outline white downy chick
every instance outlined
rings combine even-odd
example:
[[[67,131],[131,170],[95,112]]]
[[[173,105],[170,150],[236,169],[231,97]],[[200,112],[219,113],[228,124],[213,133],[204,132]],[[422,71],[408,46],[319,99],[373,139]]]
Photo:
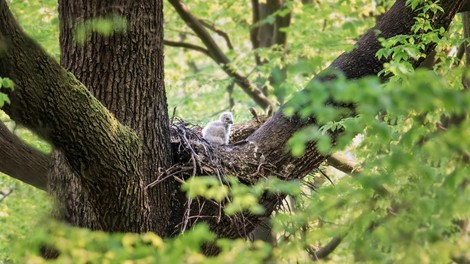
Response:
[[[228,144],[230,134],[231,126],[233,123],[233,117],[231,112],[225,112],[220,115],[220,119],[215,121],[210,122],[203,128],[202,133],[203,138],[212,144],[220,145],[224,144]]]

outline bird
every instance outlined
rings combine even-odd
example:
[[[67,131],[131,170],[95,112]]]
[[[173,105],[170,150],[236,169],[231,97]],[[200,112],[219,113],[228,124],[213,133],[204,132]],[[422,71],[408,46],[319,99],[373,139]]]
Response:
[[[218,145],[229,144],[229,139],[231,127],[233,123],[233,116],[231,112],[223,112],[220,116],[219,120],[209,122],[202,130],[202,137],[207,141],[212,144]]]

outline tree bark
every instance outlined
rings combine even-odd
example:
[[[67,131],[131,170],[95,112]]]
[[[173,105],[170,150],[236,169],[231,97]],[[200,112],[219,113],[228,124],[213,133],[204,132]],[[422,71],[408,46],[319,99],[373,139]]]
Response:
[[[126,34],[115,34],[108,38],[94,34],[85,46],[79,47],[64,36],[61,43],[67,53],[62,59],[64,64],[80,77],[104,104],[114,111],[118,118],[134,129],[135,133],[123,125],[74,78],[49,57],[18,28],[4,0],[0,0],[0,75],[12,78],[17,87],[10,95],[12,103],[6,110],[12,118],[26,125],[51,142],[64,156],[56,156],[56,162],[66,164],[57,166],[55,175],[71,175],[52,183],[58,189],[72,191],[71,195],[63,197],[68,201],[61,201],[70,219],[77,219],[86,226],[111,231],[141,232],[151,230],[165,237],[179,232],[173,224],[182,220],[185,201],[171,177],[160,183],[154,193],[146,193],[144,186],[153,179],[151,173],[164,175],[170,151],[165,149],[169,144],[165,101],[151,102],[165,99],[159,60],[161,48],[161,21],[153,16],[156,10],[160,17],[161,3],[124,1],[115,5],[79,1],[75,3],[61,1],[61,33],[71,37],[75,21],[88,15],[107,15],[114,11],[132,21]],[[191,147],[198,151],[198,163],[216,156],[220,171],[210,167],[197,167],[199,174],[224,174],[237,176],[243,183],[252,184],[265,177],[274,176],[284,180],[301,179],[327,158],[318,152],[314,142],[310,143],[302,157],[294,158],[285,151],[285,143],[298,130],[317,121],[313,118],[303,120],[297,117],[287,118],[279,111],[245,140],[232,145],[214,148],[213,156],[205,155],[204,142],[195,140]],[[341,55],[330,67],[339,70],[351,79],[377,74],[382,68],[383,61],[376,60],[375,54],[380,47],[375,33],[378,29],[384,37],[410,33],[415,13],[405,6],[405,0],[398,0],[377,25],[361,38],[353,51]],[[260,216],[242,214],[235,217],[220,215],[220,208],[209,204],[201,213],[212,217],[203,219],[219,237],[235,238],[246,235],[258,224]],[[440,2],[444,10],[432,20],[433,26],[447,28],[463,0],[444,0]],[[266,209],[265,215],[269,215],[284,197],[266,194],[259,201]],[[178,162],[187,164],[191,157],[186,153],[176,153]],[[66,205],[74,195],[79,195],[84,204]],[[82,9],[86,10],[80,16],[74,13]],[[303,96],[315,96],[304,90]],[[72,186],[79,186],[83,190],[75,191]],[[413,66],[419,65],[419,61],[414,61]]]
[[[284,150],[288,140],[295,132],[308,125],[315,124],[315,118],[301,119],[296,116],[289,118],[285,117],[281,109],[262,126],[246,139],[246,144],[230,147],[218,154],[222,164],[226,164],[227,174],[236,175],[244,183],[253,183],[262,178],[273,175],[286,180],[299,179],[305,177],[308,173],[317,168],[326,158],[317,151],[314,141],[307,145],[304,155],[298,158],[292,157]],[[382,47],[376,38],[381,37],[389,38],[389,37],[402,34],[411,34],[411,27],[413,26],[416,13],[405,5],[406,0],[398,0],[376,25],[359,39],[355,49],[348,53],[341,54],[329,67],[341,71],[348,79],[355,79],[371,75],[377,75],[383,68],[384,61],[379,61],[374,54]],[[432,25],[436,28],[443,27],[447,29],[454,16],[460,8],[463,2],[462,0],[455,1],[448,0],[439,2],[444,11],[437,14],[432,21]],[[261,204],[265,206],[267,216],[275,208],[277,200],[267,196],[261,200]],[[253,221],[242,225],[248,233],[258,220],[246,216],[246,222]],[[213,227],[219,235],[224,236],[229,228],[227,224]],[[303,96],[314,97],[314,95],[302,90]],[[426,50],[427,54],[432,51],[434,45],[429,45]],[[418,67],[421,61],[412,61],[413,66]],[[237,225],[232,223],[232,228]],[[377,36],[377,31],[381,33]]]
[[[4,173],[24,182],[40,189],[45,190],[47,185],[47,180],[46,176],[49,165],[49,160],[47,156],[32,148],[24,144],[21,140],[8,130],[8,128],[0,121],[0,172]]]
[[[287,38],[286,33],[281,30],[290,25],[291,14],[290,12],[284,16],[276,15],[275,13],[285,8],[286,1],[282,0],[268,0],[264,2],[260,2],[257,0],[252,0],[252,28],[250,34],[251,41],[254,49],[263,48],[268,48],[277,45],[285,47]],[[265,21],[270,16],[275,16],[274,23],[269,23]],[[260,58],[256,57],[257,64],[263,64]]]
[[[4,109],[12,119],[25,125],[53,144],[58,149],[63,152],[68,166],[79,178],[83,190],[88,194],[88,201],[94,210],[97,227],[107,231],[123,231],[140,232],[149,230],[149,202],[144,190],[141,142],[129,128],[120,124],[106,108],[90,94],[82,84],[53,60],[33,41],[25,35],[16,23],[4,0],[0,0],[0,41],[2,48],[0,52],[0,75],[10,77],[15,82],[15,90],[9,93],[11,104]]]
[[[129,0],[113,1],[59,1],[61,60],[62,65],[76,76],[92,93],[99,100],[114,114],[119,121],[133,129],[142,141],[143,159],[142,169],[145,186],[154,181],[160,172],[168,168],[171,162],[171,152],[169,134],[169,123],[163,73],[163,24],[162,1],[133,1]],[[172,181],[168,181],[149,189],[150,208],[153,230],[164,236],[171,234],[176,223],[171,220],[175,200],[169,199],[179,191],[177,184]],[[90,37],[82,46],[74,40],[75,30],[80,24],[89,19],[98,18],[110,18],[119,16],[127,20],[127,32],[115,32],[109,37],[103,36],[94,32],[86,32]]]

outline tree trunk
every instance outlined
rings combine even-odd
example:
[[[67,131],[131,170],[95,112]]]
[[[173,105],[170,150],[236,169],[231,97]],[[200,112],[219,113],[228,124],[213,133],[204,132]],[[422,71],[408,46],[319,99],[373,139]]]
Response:
[[[286,44],[286,33],[282,31],[282,29],[288,27],[290,23],[291,16],[290,12],[282,17],[276,13],[285,8],[286,1],[282,0],[268,0],[264,2],[261,2],[257,0],[252,0],[252,15],[253,25],[250,34],[251,41],[254,49],[263,48],[268,48],[274,45],[278,45],[284,48]],[[271,16],[275,16],[273,24],[266,21]],[[260,65],[264,63],[257,55],[256,62]]]
[[[0,0],[0,76],[10,77],[15,82],[16,90],[8,92],[12,103],[4,109],[14,120],[25,125],[52,143],[59,152],[54,154],[55,166],[49,180],[51,188],[56,193],[64,217],[73,224],[109,231],[143,232],[154,231],[161,236],[170,236],[177,233],[176,225],[182,221],[185,200],[172,177],[149,190],[145,186],[169,171],[171,157],[167,111],[163,85],[161,40],[162,32],[161,1],[109,1],[60,1],[62,63],[77,75],[99,99],[101,103],[73,76],[48,57],[40,47],[22,32],[9,11],[5,0]],[[208,156],[202,141],[189,140],[191,149],[197,149],[198,163],[217,157],[217,169],[198,166],[198,173],[208,175],[220,172],[237,176],[242,183],[252,184],[265,177],[275,176],[283,180],[300,179],[319,166],[326,157],[319,153],[313,141],[308,145],[304,155],[298,159],[285,152],[286,141],[301,128],[315,123],[315,119],[287,118],[279,111],[261,127],[239,144],[214,148],[214,156]],[[375,32],[379,30],[382,37],[411,33],[415,13],[405,6],[405,0],[399,0],[377,25],[360,39],[355,49],[341,56],[330,66],[341,71],[349,78],[357,78],[378,73],[384,66],[374,55],[380,47]],[[198,219],[206,222],[219,237],[235,238],[249,234],[259,221],[259,216],[247,214],[229,217],[222,214],[219,207],[209,205],[201,213],[212,217]],[[127,32],[116,32],[106,38],[93,32],[83,46],[77,45],[72,39],[77,22],[92,17],[118,15],[128,19]],[[432,19],[433,26],[447,28],[463,1],[459,0],[440,1],[444,11]],[[266,214],[270,214],[283,196],[264,195],[259,202],[266,207]],[[190,163],[192,157],[187,153],[175,153],[176,161],[182,164]],[[103,104],[113,111],[113,116]],[[305,96],[314,96],[304,91]],[[413,65],[420,65],[418,60]]]
[[[163,74],[163,26],[162,1],[135,1],[131,0],[111,1],[68,1],[60,0],[59,4],[61,59],[62,65],[76,76],[92,93],[105,106],[125,125],[131,127],[142,141],[143,161],[142,167],[144,186],[155,180],[159,174],[170,166],[171,156],[169,134],[169,124]],[[151,220],[152,229],[161,235],[165,236],[173,233],[173,228],[177,223],[171,221],[174,202],[170,198],[178,191],[177,184],[170,180],[149,189]],[[74,41],[75,31],[84,21],[95,18],[111,18],[119,16],[127,20],[127,32],[114,32],[109,38],[93,32],[85,32],[90,38],[82,45]],[[77,206],[73,206],[70,210],[76,210]],[[55,183],[59,181],[50,181]]]
[[[149,195],[144,187],[155,178],[160,166],[168,166],[171,157],[169,144],[168,125],[162,75],[161,28],[161,4],[143,2],[115,3],[118,11],[125,7],[122,15],[132,17],[127,34],[114,35],[116,43],[132,42],[129,47],[121,45],[121,53],[129,64],[119,61],[98,74],[112,87],[116,88],[120,85],[120,92],[113,95],[124,100],[118,101],[131,109],[118,115],[136,129],[137,135],[127,127],[122,125],[87,91],[85,87],[45,54],[41,48],[24,34],[14,20],[4,0],[0,4],[0,41],[2,45],[0,56],[0,75],[11,77],[17,88],[9,94],[12,104],[4,109],[13,119],[27,126],[52,143],[65,157],[56,156],[56,164],[63,163],[68,165],[56,165],[50,180],[51,190],[57,191],[58,202],[64,210],[63,215],[74,224],[110,231],[129,231],[134,232],[155,231],[162,235],[168,235],[166,227],[172,224],[168,220],[173,212],[167,203],[175,187],[162,184]],[[100,51],[87,59],[112,56],[108,53]],[[109,12],[105,5],[98,5],[94,9]],[[117,72],[113,66],[119,65],[128,71]],[[139,41],[126,41],[125,36],[131,35]],[[61,2],[61,11],[68,7]],[[63,28],[72,24],[62,23]],[[94,6],[89,3],[86,8]]]

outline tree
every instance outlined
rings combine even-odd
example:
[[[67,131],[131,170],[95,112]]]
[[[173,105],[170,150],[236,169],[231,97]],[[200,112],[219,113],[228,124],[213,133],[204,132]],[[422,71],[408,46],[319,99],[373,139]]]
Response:
[[[180,153],[170,145],[170,128],[162,74],[162,2],[122,1],[115,2],[58,1],[61,24],[61,67],[53,60],[32,40],[22,32],[9,11],[5,1],[0,1],[0,42],[2,46],[0,58],[0,75],[10,78],[15,82],[15,89],[8,93],[12,103],[3,109],[16,121],[23,124],[53,144],[56,150],[53,156],[53,167],[47,180],[49,191],[55,195],[59,208],[59,216],[71,224],[103,231],[141,232],[152,231],[163,237],[174,236],[181,231],[180,223],[184,222],[187,198],[180,188],[180,183],[170,175],[177,172],[183,177],[191,176],[187,171],[173,170],[182,164],[190,163],[197,174],[215,174],[219,171],[236,176],[240,182],[248,185],[255,184],[261,178],[274,175],[283,180],[301,179],[321,164],[328,155],[319,151],[315,142],[308,143],[302,157],[295,157],[285,152],[285,145],[294,133],[312,124],[321,125],[316,117],[302,118],[299,112],[287,118],[281,109],[260,128],[236,145],[214,149],[218,159],[215,165],[203,150],[204,143],[196,140],[186,147],[195,149],[200,160],[196,160],[193,152]],[[411,34],[417,12],[406,6],[404,0],[398,0],[376,25],[359,39],[355,49],[338,57],[331,65],[329,70],[340,70],[348,80],[378,74],[383,68],[384,61],[375,56],[381,45],[377,38]],[[258,224],[260,216],[241,212],[237,218],[221,214],[219,205],[205,205],[202,215],[211,217],[203,219],[219,237],[234,238],[244,236]],[[461,8],[463,1],[441,1],[442,12],[437,13],[431,22],[434,28],[447,28],[456,12]],[[33,168],[39,175],[30,175],[14,169],[14,165],[6,165],[11,171],[1,168],[12,176],[44,188],[44,168]],[[269,215],[284,197],[265,193],[260,200],[265,209],[264,215]],[[99,28],[92,22],[102,18],[112,21],[117,26],[111,36],[98,34]],[[347,116],[354,115],[355,106],[349,103],[329,101],[331,105],[344,110]],[[324,82],[332,81],[336,76],[327,71],[315,79]],[[39,160],[40,155],[31,153],[18,158]],[[313,97],[311,90],[306,89],[299,93],[307,97]],[[1,160],[19,160],[5,153]],[[421,59],[411,61],[412,67],[417,67]],[[157,179],[165,178],[152,187],[146,188]],[[429,44],[423,49],[429,54],[433,45]],[[261,98],[262,92],[253,88],[254,94]],[[339,137],[341,130],[332,134],[333,138]],[[181,6],[179,1],[171,1],[174,6]],[[84,43],[73,40],[79,35]],[[214,247],[207,247],[207,252],[214,252]],[[200,166],[205,162],[213,166]]]

